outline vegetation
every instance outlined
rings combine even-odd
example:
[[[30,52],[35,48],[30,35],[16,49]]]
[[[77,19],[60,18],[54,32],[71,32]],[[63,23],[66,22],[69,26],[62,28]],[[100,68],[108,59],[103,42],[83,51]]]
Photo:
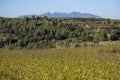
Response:
[[[96,47],[85,47],[64,49],[53,49],[35,50],[12,50],[14,51],[8,50],[0,50],[0,80],[119,80],[120,78],[120,47],[118,46],[108,46],[110,47],[102,46],[98,46]]]
[[[120,20],[105,19],[85,18],[49,18],[45,16],[40,17],[36,17],[34,16],[31,18],[26,17],[22,18],[6,18],[0,17],[0,80],[119,80],[120,78]]]
[[[86,42],[93,42],[96,44],[97,44],[101,41],[113,41],[120,40],[120,20],[105,19],[85,18],[49,18],[45,16],[41,17],[36,17],[34,16],[31,18],[26,17],[22,18],[6,18],[0,17],[0,48],[17,49],[39,49],[52,48],[56,48],[61,45],[63,47],[79,47],[81,43]]]

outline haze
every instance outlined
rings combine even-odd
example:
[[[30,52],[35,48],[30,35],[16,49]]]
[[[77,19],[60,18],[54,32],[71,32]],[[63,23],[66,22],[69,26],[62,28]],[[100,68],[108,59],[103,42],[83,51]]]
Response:
[[[66,12],[68,13],[74,11],[85,13],[90,13],[98,15],[105,18],[118,19],[120,19],[120,9],[119,4],[120,6],[120,0],[0,0],[0,16],[5,17],[17,17],[21,15],[38,14],[44,13],[47,12]]]

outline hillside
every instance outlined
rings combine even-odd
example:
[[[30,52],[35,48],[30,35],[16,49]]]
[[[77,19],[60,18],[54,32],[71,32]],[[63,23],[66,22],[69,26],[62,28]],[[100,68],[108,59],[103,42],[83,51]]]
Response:
[[[53,48],[68,47],[66,48],[75,47],[80,47],[82,42],[93,42],[92,46],[97,45],[99,42],[104,41],[119,41],[120,39],[120,20],[105,19],[101,18],[100,19],[92,18],[49,18],[45,16],[39,17],[32,16],[32,18],[25,17],[23,18],[6,18],[0,17],[0,48],[19,49],[24,49],[22,48],[31,49],[40,49],[49,48]],[[87,44],[84,45],[87,46]]]
[[[23,18],[6,18],[0,17],[0,80],[55,80],[81,80],[79,79],[91,80],[95,79],[96,80],[119,80],[120,78],[120,24],[120,20],[105,19],[85,18],[49,18],[45,16],[39,17],[32,16],[32,18],[25,17]]]

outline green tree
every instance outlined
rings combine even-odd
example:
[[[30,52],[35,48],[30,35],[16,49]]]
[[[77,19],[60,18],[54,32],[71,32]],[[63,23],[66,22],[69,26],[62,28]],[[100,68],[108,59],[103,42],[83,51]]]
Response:
[[[93,40],[93,42],[97,44],[99,43],[99,32],[98,32],[94,35]]]
[[[99,34],[99,40],[102,41],[106,41],[107,39],[107,35],[105,30],[101,30]]]
[[[119,40],[120,38],[120,30],[114,29],[116,30],[111,30],[111,40]]]

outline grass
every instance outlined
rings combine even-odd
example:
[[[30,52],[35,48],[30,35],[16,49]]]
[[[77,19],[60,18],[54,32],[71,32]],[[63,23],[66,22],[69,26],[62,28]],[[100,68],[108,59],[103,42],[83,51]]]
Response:
[[[120,78],[120,47],[118,46],[108,46],[110,47],[102,46],[97,46],[95,47],[86,47],[62,49],[54,49],[36,50],[12,50],[14,51],[6,50],[0,50],[0,80],[119,80]]]

